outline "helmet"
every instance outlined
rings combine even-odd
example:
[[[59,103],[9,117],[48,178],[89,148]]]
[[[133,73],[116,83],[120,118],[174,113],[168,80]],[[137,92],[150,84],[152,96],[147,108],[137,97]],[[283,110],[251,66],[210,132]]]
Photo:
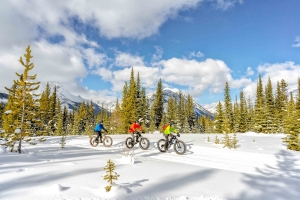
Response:
[[[99,124],[100,122],[101,126],[103,124],[103,120],[100,120]]]
[[[170,123],[171,126],[175,124],[172,120]]]

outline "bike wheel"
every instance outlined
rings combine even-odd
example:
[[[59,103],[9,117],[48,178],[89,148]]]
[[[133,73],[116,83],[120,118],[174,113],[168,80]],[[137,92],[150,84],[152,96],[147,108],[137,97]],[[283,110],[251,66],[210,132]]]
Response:
[[[150,141],[146,138],[141,138],[139,144],[140,148],[144,150],[147,150],[148,149],[150,145]]]
[[[126,147],[130,149],[131,148],[133,148],[134,144],[133,143],[133,139],[130,137],[128,137],[125,142]]]
[[[90,144],[92,147],[96,147],[98,144],[98,140],[96,140],[96,137],[91,137],[90,140]]]
[[[179,140],[177,140],[174,145],[174,150],[177,154],[182,155],[186,152],[186,145],[183,141]]]
[[[158,150],[161,152],[166,152],[167,149],[165,148],[166,140],[164,139],[160,139],[157,143]]]
[[[104,146],[106,147],[110,147],[111,146],[113,142],[111,137],[109,136],[105,136],[102,141]]]

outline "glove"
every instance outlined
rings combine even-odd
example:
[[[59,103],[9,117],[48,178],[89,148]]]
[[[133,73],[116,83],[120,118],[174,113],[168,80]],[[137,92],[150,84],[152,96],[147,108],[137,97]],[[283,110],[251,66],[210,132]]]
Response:
[[[177,137],[180,137],[180,135],[181,134],[177,133]]]

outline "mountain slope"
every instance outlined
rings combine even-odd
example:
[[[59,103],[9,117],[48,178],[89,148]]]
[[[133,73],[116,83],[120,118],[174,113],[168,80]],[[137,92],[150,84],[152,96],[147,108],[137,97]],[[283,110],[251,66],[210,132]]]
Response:
[[[57,96],[60,100],[62,109],[65,105],[69,111],[73,110],[74,108],[78,108],[82,102],[89,103],[92,101],[85,99],[80,96],[76,96],[72,94],[63,87],[60,83],[56,82],[49,82],[49,84],[51,92],[52,93],[55,86],[56,86],[57,92]],[[0,93],[0,102],[5,103],[7,102],[8,96],[8,95],[4,93]],[[41,83],[39,89],[34,93],[39,94],[41,94],[43,90],[44,91],[46,87],[46,83]],[[93,102],[94,112],[96,113],[100,111],[101,111],[101,106]]]
[[[166,111],[168,99],[172,96],[174,98],[178,101],[179,99],[179,95],[180,91],[177,89],[165,88],[163,89],[164,97],[164,108]],[[194,110],[194,111],[197,117],[202,117],[200,116],[205,115],[206,117],[211,116],[213,119],[214,115],[214,114],[209,111],[199,104],[194,101],[193,100]],[[154,100],[154,95],[151,95],[149,96],[148,97],[150,101],[150,104],[152,104]],[[184,95],[185,101],[187,101],[187,97],[185,96]]]

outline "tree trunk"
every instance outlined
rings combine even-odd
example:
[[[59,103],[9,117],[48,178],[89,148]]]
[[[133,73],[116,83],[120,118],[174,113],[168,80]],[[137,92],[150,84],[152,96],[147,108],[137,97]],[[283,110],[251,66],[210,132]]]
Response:
[[[23,94],[22,105],[23,103],[22,108],[22,116],[21,121],[20,136],[19,141],[18,152],[21,153],[21,146],[22,138],[23,126],[24,122],[25,108],[25,93],[26,87],[26,83],[25,81],[24,91],[23,89]]]

